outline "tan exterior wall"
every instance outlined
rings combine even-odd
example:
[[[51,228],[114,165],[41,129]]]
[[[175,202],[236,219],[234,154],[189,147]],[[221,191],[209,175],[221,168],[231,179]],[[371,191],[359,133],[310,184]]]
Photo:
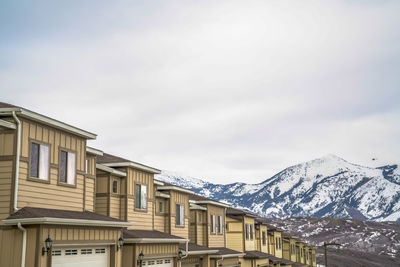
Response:
[[[245,250],[251,251],[252,250],[256,250],[256,246],[255,244],[256,242],[254,234],[253,235],[253,239],[251,239],[250,232],[250,225],[254,226],[253,227],[253,231],[255,231],[254,224],[254,218],[249,218],[251,217],[244,216],[244,228],[247,223],[249,226],[249,239],[247,239],[245,238]],[[245,232],[245,227],[243,230],[244,234]],[[245,237],[245,235],[243,236]]]
[[[20,267],[21,265],[22,239],[22,232],[14,228],[0,228],[0,266],[15,267]],[[25,266],[28,267],[30,266]]]
[[[91,178],[87,177],[85,179],[85,210],[89,211],[94,212],[95,208],[95,178]]]
[[[296,243],[295,239],[291,238],[290,239],[290,247],[295,249],[291,249],[290,252],[290,260],[294,262],[296,262]]]
[[[207,230],[208,232],[207,223],[207,212],[202,210],[191,210],[190,213],[190,227],[189,236],[190,242],[196,243],[196,244],[204,246],[207,246]]]
[[[273,235],[269,234],[268,235],[268,253],[275,256],[275,240]]]
[[[224,247],[225,245],[225,208],[220,207],[211,205],[207,205],[207,229],[208,247]],[[216,233],[211,233],[211,215],[215,215],[216,231]],[[218,216],[222,216],[222,234],[218,233]]]
[[[290,241],[285,239],[283,239],[282,242],[282,257],[285,259],[289,260],[291,259],[290,250]]]
[[[126,168],[125,170],[127,173],[126,181],[127,195],[127,220],[135,224],[129,228],[134,229],[153,230],[154,206],[155,199],[154,194],[154,174],[148,173],[130,168]],[[135,204],[134,191],[135,184],[141,184],[147,186],[147,210],[139,210],[135,208]]]
[[[280,232],[278,232],[274,231],[274,238],[276,243],[277,238],[281,240],[281,247],[277,248],[275,243],[275,256],[281,258],[283,257],[282,252],[282,236]]]
[[[170,215],[169,219],[170,223],[170,234],[186,238],[189,238],[189,215],[190,217],[189,211],[190,213],[189,206],[189,198],[188,194],[175,191],[170,191]],[[185,213],[185,219],[184,226],[182,226],[176,225],[176,204],[182,204],[184,205]]]
[[[86,140],[80,137],[24,119],[21,119],[22,126],[21,151],[21,158],[19,176],[18,209],[25,206],[83,211],[84,207],[84,181],[85,169],[86,147]],[[49,145],[50,169],[49,179],[48,183],[36,178],[29,178],[29,162],[30,140]],[[61,148],[76,152],[76,186],[71,186],[67,185],[63,186],[58,184],[59,153]]]
[[[2,220],[8,217],[10,213],[12,205],[12,201],[13,197],[12,198],[13,189],[12,182],[14,161],[12,160],[2,160],[4,161],[0,161],[0,226],[2,224],[1,220]]]
[[[241,220],[237,220],[229,217],[226,217],[226,222],[228,226],[228,228],[226,232],[226,247],[237,251],[244,252],[244,240],[243,223]]]
[[[8,156],[15,155],[14,151],[15,139],[14,141],[15,131],[13,130],[0,130],[0,156]]]

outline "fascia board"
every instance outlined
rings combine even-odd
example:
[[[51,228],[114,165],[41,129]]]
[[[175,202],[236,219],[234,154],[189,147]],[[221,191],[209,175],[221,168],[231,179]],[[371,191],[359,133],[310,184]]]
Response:
[[[19,223],[24,224],[47,224],[68,225],[72,225],[91,226],[114,227],[128,227],[133,225],[133,223],[127,222],[117,222],[97,220],[70,219],[60,218],[44,217],[39,218],[35,218],[13,219],[9,219],[3,220],[4,224],[9,225],[15,225]]]
[[[149,172],[155,174],[160,174],[161,172],[162,171],[148,166],[146,166],[138,163],[130,162],[118,162],[114,163],[104,163],[103,165],[110,167],[132,167],[132,168],[141,170]]]
[[[122,177],[126,177],[127,175],[126,173],[106,166],[102,164],[98,164],[97,162],[96,167],[97,169],[110,173],[116,176]]]

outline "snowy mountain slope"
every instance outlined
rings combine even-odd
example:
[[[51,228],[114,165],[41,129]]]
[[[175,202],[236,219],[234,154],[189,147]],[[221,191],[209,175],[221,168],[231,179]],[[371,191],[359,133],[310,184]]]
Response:
[[[362,166],[348,162],[334,155],[329,155],[324,157],[286,168],[286,169],[258,184],[233,183],[225,185],[209,183],[199,179],[179,175],[175,173],[164,172],[156,178],[164,181],[189,188],[202,195],[221,201],[229,203],[236,207],[245,208],[268,217],[281,217],[279,218],[298,216],[330,217],[351,218],[361,220],[391,221],[400,220],[400,170],[398,165],[390,165],[377,168],[373,168]]]

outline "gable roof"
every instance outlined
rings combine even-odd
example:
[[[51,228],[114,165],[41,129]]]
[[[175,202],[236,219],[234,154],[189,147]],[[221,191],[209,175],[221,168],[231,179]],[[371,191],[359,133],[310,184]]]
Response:
[[[0,101],[0,116],[12,116],[12,112],[15,112],[19,116],[23,117],[49,125],[56,128],[64,130],[77,135],[83,137],[87,139],[96,139],[97,135],[60,121],[40,114],[21,107],[6,103]]]
[[[133,225],[131,223],[110,217],[95,213],[87,211],[76,211],[62,210],[41,208],[31,207],[24,207],[11,215],[3,221],[6,224],[10,224],[12,225],[20,223],[23,224],[51,224],[84,225],[99,226],[122,227],[127,227]]]
[[[158,174],[162,172],[158,169],[139,163],[120,157],[112,155],[107,153],[103,153],[103,155],[101,155],[97,156],[97,163],[99,163],[108,167],[132,167],[132,168],[155,174]]]
[[[243,216],[256,217],[254,218],[259,217],[254,213],[238,209],[232,208],[233,207],[228,207],[226,213],[228,217],[228,215],[233,216]]]
[[[219,251],[215,248],[211,248],[203,246],[193,243],[188,243],[188,254],[191,255],[211,254],[213,254]],[[179,245],[179,249],[186,251],[186,244],[182,243],[180,244]]]
[[[193,203],[198,204],[208,204],[217,206],[221,206],[227,208],[230,206],[224,203],[219,202],[212,199],[208,198],[195,194],[191,194],[190,196],[189,194],[189,200],[193,201]]]

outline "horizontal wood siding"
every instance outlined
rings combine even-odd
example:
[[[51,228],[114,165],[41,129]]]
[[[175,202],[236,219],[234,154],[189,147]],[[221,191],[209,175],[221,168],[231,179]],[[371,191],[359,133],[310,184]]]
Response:
[[[2,224],[1,220],[7,218],[10,214],[10,210],[12,198],[12,187],[13,165],[13,161],[9,160],[10,161],[0,161],[0,224]]]
[[[95,212],[99,214],[106,215],[107,217],[108,206],[108,202],[107,197],[98,197],[97,195],[96,199]]]
[[[164,232],[166,231],[165,224],[166,218],[164,214],[158,215],[156,214],[154,217],[154,229],[158,231]]]
[[[242,252],[244,251],[244,246],[243,248],[244,243],[243,239],[244,237],[243,228],[243,224],[241,220],[237,220],[227,217],[226,218],[226,222],[228,226],[228,228],[226,232],[226,247],[234,250]]]
[[[254,219],[255,218],[251,218],[246,216],[244,218],[244,222],[245,226],[247,223],[249,226],[249,239],[245,239],[245,250],[248,251],[255,250],[256,248],[256,244],[255,237],[254,232],[255,234]],[[250,230],[250,225],[252,225],[253,229],[253,240],[251,239]],[[244,236],[245,238],[245,235]]]
[[[121,206],[120,203],[120,199],[119,197],[115,197],[111,196],[110,199],[110,215],[108,216],[115,218],[120,219],[120,210]]]
[[[28,180],[28,162],[20,162],[19,184],[18,197],[18,207],[21,208],[26,206],[35,207],[70,210],[83,211],[83,182],[84,176],[80,174],[76,174],[76,188],[57,185],[58,177],[58,169],[51,167],[50,170],[50,184]]]
[[[211,205],[207,205],[208,223],[207,227],[208,231],[208,246],[211,247],[224,247],[225,239],[225,226],[224,228],[225,222],[225,209],[221,207]],[[215,214],[216,233],[214,234],[211,233],[211,227],[210,216]],[[222,216],[222,234],[218,234],[218,216]]]
[[[190,213],[189,204],[189,198],[188,194],[175,191],[171,191],[170,194],[170,204],[171,202],[170,208],[171,212],[170,212],[171,234],[174,235],[186,238],[189,238],[189,215],[190,217],[189,211]],[[177,226],[176,223],[176,204],[183,204],[185,208],[185,219],[184,226]]]
[[[85,210],[91,211],[94,212],[94,204],[95,198],[94,200],[95,188],[95,179],[91,178],[86,178],[85,183]]]

